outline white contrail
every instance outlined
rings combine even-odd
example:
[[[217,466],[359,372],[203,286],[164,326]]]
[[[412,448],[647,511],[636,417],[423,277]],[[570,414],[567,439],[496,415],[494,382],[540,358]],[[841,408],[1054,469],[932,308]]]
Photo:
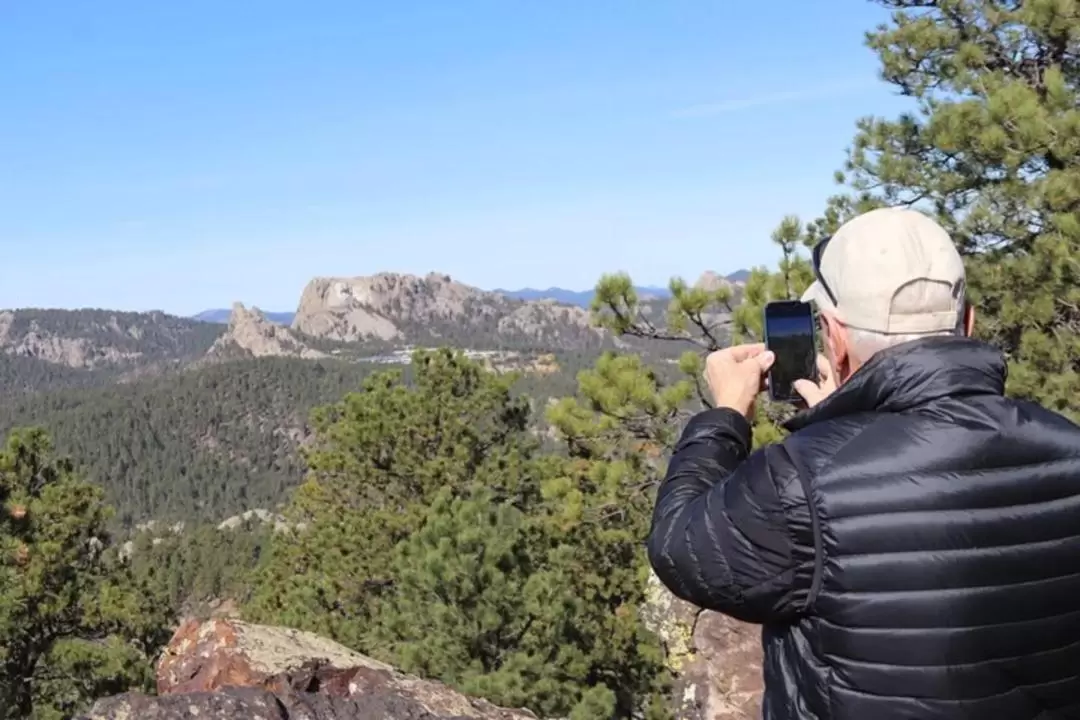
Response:
[[[856,92],[873,86],[875,82],[864,80],[837,82],[812,86],[801,89],[764,94],[687,107],[673,112],[673,117],[701,117],[721,115],[759,107],[789,104],[807,100],[813,100]]]

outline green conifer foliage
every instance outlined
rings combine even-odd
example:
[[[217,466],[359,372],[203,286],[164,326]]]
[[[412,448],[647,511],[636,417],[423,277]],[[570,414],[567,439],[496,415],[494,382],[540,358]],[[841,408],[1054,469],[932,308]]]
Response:
[[[1072,0],[882,0],[878,3],[892,11],[890,20],[867,34],[867,44],[879,56],[882,79],[900,94],[911,99],[911,110],[895,118],[868,117],[860,121],[841,179],[851,192],[833,199],[830,210],[833,220],[850,214],[853,208],[876,204],[915,206],[933,214],[952,234],[966,260],[972,299],[977,303],[977,334],[1005,350],[1010,360],[1009,392],[1079,418],[1080,283],[1080,4]]]
[[[148,688],[153,680],[150,658],[168,637],[168,620],[153,604],[117,558],[106,529],[111,511],[102,503],[102,490],[74,476],[70,462],[53,457],[50,438],[40,429],[12,431],[0,452],[0,718],[29,718],[55,720],[71,717],[95,698],[136,688]]]
[[[598,283],[592,309],[597,324],[621,335],[685,344],[689,348],[680,359],[679,366],[685,377],[681,382],[662,390],[666,393],[684,393],[687,386],[692,387],[694,400],[683,398],[681,408],[690,412],[712,407],[702,376],[708,353],[736,343],[763,341],[764,306],[770,301],[797,299],[813,280],[813,273],[804,248],[813,242],[814,234],[794,217],[786,217],[770,238],[779,251],[780,259],[776,272],[763,267],[754,269],[742,288],[725,283],[715,288],[693,287],[681,278],[673,278],[669,285],[672,296],[665,319],[651,318],[637,297],[632,279],[625,274],[605,275]],[[761,401],[757,404],[754,431],[755,445],[759,446],[779,440],[784,435],[779,423],[794,411],[792,406]]]
[[[272,537],[246,614],[252,619],[314,630],[408,671],[437,678],[503,705],[529,707],[546,716],[629,718],[644,711],[657,718],[666,678],[659,646],[639,618],[645,567],[640,545],[644,511],[619,465],[577,456],[542,455],[529,425],[529,400],[510,394],[514,376],[493,374],[460,353],[446,350],[414,355],[411,386],[396,372],[370,377],[362,391],[315,413],[316,439],[307,457],[311,471],[289,505],[289,516],[301,529]]]

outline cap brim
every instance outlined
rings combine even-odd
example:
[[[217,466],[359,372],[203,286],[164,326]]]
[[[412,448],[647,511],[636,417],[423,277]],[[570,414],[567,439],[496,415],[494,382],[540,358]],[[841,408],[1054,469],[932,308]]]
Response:
[[[801,296],[801,302],[808,303],[812,303],[819,306],[823,305],[827,306],[831,306],[823,287],[819,281],[814,281]]]
[[[811,303],[818,312],[826,311],[840,317],[840,312],[829,296],[823,285],[818,281],[814,281],[802,295],[800,299],[803,303]]]

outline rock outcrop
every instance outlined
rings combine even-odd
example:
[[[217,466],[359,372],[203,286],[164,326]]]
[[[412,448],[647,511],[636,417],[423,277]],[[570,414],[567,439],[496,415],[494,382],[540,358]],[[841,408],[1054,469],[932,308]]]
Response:
[[[9,338],[15,319],[15,314],[11,311],[2,311],[0,314],[0,346],[8,344]]]
[[[601,331],[592,326],[589,312],[579,307],[561,304],[550,299],[523,303],[498,320],[498,331],[505,334],[517,332],[531,337],[558,336],[562,330],[567,329],[574,332],[591,329],[600,337]]]
[[[553,342],[553,347],[578,347],[598,346],[604,334],[592,327],[588,311],[582,308],[548,301],[523,301],[463,284],[446,275],[431,273],[423,277],[405,274],[381,273],[373,276],[348,278],[315,278],[304,289],[292,328],[309,336],[342,342],[373,340],[401,343],[423,344],[450,340],[464,344],[470,339],[487,340],[489,344],[501,344],[498,340]]]
[[[247,309],[242,303],[234,303],[227,330],[212,346],[209,353],[210,357],[235,357],[238,353],[255,357],[280,356],[313,359],[326,358],[328,354],[309,347],[289,328],[270,321],[258,308]]]
[[[377,275],[369,278],[316,278],[307,285],[302,294],[292,327],[308,335],[339,341],[354,341],[371,338],[395,341],[402,333],[386,314],[392,296],[405,293],[396,275]],[[414,290],[416,283],[411,283]]]
[[[33,319],[21,333],[16,330],[16,313],[4,310],[0,315],[0,345],[8,354],[44,360],[50,363],[81,369],[91,369],[104,365],[124,362],[136,359],[142,354],[136,351],[125,351],[115,347],[96,344],[86,337],[60,335],[42,326],[40,322]],[[125,332],[113,317],[105,329],[122,334]]]
[[[0,352],[30,361],[38,361],[79,370],[121,369],[130,370],[160,365],[168,366],[196,359],[206,352],[220,331],[202,323],[157,312],[138,313],[90,309],[72,310],[39,309],[0,310]]]
[[[391,667],[310,633],[219,618],[204,622],[188,621],[178,629],[158,664],[157,682],[159,698],[130,693],[98,701],[81,720],[154,720],[259,718],[276,720],[536,720],[534,715],[525,711],[500,708],[482,700],[467,697],[442,684],[398,673]]]
[[[124,352],[112,347],[96,347],[85,338],[62,337],[36,331],[26,333],[9,351],[11,354],[40,359],[55,364],[81,369],[94,369],[104,366],[124,363],[136,360],[141,356],[136,352]]]
[[[757,720],[761,714],[760,697],[762,689],[762,657],[760,628],[711,611],[703,610],[672,595],[654,575],[650,575],[645,619],[650,628],[660,636],[666,648],[669,664],[677,677],[673,693],[675,720]]]
[[[704,271],[694,284],[695,287],[704,289],[713,292],[722,288],[733,286],[727,279],[712,271]]]
[[[235,530],[248,524],[259,523],[263,525],[272,525],[273,531],[279,533],[292,531],[293,527],[283,515],[261,508],[255,508],[227,518],[216,525],[219,531]],[[307,526],[303,523],[299,523],[299,530]]]

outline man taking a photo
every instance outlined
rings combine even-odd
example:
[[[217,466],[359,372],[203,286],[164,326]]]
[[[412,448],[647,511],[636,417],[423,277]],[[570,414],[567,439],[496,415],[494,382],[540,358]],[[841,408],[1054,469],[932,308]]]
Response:
[[[802,299],[817,306],[825,356],[819,359],[821,382],[799,381],[795,386],[810,407],[790,420],[785,441],[751,452],[750,416],[773,358],[762,345],[737,346],[711,354],[705,370],[716,408],[695,415],[682,434],[658,494],[648,545],[649,558],[659,578],[674,594],[701,607],[764,626],[764,720],[1045,720],[1080,717],[1080,427],[1034,403],[1005,398],[1006,361],[999,351],[970,337],[974,316],[964,297],[964,265],[947,232],[928,217],[909,209],[880,209],[853,219],[813,252],[816,280]]]

